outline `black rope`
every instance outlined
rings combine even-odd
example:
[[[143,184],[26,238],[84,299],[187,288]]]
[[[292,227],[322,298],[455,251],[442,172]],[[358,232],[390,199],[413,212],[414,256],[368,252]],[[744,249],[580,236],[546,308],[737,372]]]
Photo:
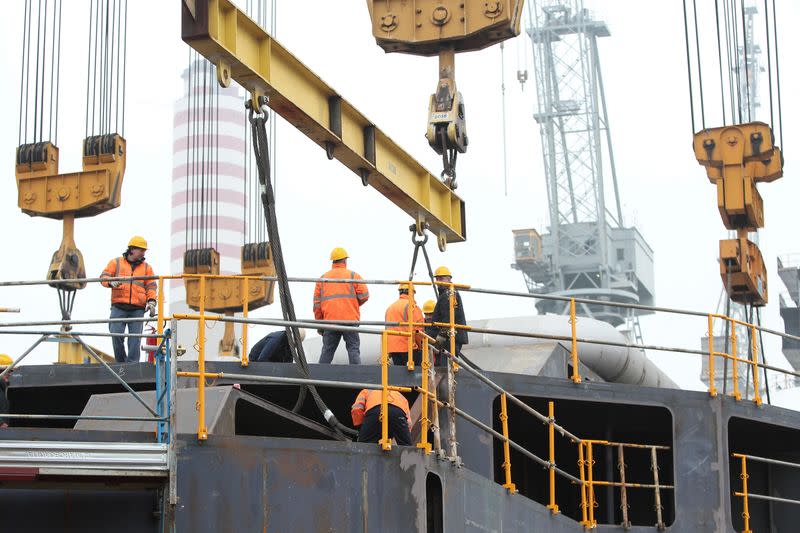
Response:
[[[54,137],[54,144],[58,145],[58,123],[60,96],[60,86],[61,44],[62,30],[61,32],[62,24],[62,7],[63,3],[62,0],[58,0],[58,37],[57,56],[56,79],[55,117]]]
[[[89,31],[89,44],[87,48],[87,85],[86,96],[85,119],[85,138],[89,136],[89,113],[90,107],[89,103],[90,99],[90,87],[92,68],[91,70],[92,60],[92,49],[91,45],[92,41],[92,22],[94,6],[93,0],[90,4]]]
[[[23,30],[20,87],[20,99],[19,116],[18,139],[18,145],[23,145],[23,139],[22,135],[23,127],[23,113],[26,117],[25,122],[27,128],[27,95],[24,91],[25,86],[26,68],[28,61],[26,57],[26,38],[28,34],[30,24],[29,17],[30,0],[26,0],[24,8]],[[25,94],[25,99],[23,102],[23,94]]]
[[[37,15],[37,29],[36,52],[35,84],[34,109],[33,132],[33,139],[34,143],[38,142],[37,127],[39,112],[39,70],[41,25],[41,8],[42,0],[39,0]]]
[[[56,47],[56,38],[55,31],[56,33],[57,0],[55,0],[53,7],[53,34],[51,38],[51,58],[50,81],[50,98],[48,120],[48,141],[53,141],[53,118],[54,110],[53,106],[55,74]]]
[[[772,1],[773,9],[773,31],[775,42],[775,55],[776,77],[776,82],[778,105],[779,133],[780,145],[783,149],[783,132],[782,109],[780,75],[779,58],[778,37],[776,19],[777,21],[777,12],[775,6],[775,0]]]
[[[750,70],[749,65],[749,55],[747,39],[747,27],[744,4],[744,0],[740,0],[740,5],[742,29],[743,51],[743,59],[745,71],[746,100],[747,110],[747,118],[748,122],[752,122],[752,111],[753,107],[752,96],[750,89],[750,78],[749,74]]]
[[[752,365],[746,364],[746,371],[745,394],[745,399],[749,399],[750,378]],[[748,360],[753,361],[752,340],[752,328],[748,327],[747,326],[748,351]],[[753,307],[751,303],[749,314],[746,303],[744,307],[746,322],[752,325]],[[754,378],[754,396],[755,394],[755,376]]]
[[[127,56],[127,24],[128,0],[124,0],[125,3],[124,16],[123,53],[123,62],[122,71],[123,75],[122,84],[122,116],[121,133],[124,138],[125,132],[125,121],[126,99],[126,78]]]
[[[97,66],[98,44],[98,37],[100,29],[100,3],[95,10],[94,44],[93,56],[92,81],[92,102],[91,135],[95,136],[96,112],[97,90]]]
[[[723,121],[723,125],[727,125],[725,103],[724,83],[723,70],[720,27],[719,12],[718,0],[715,0],[716,33],[717,35],[718,62],[719,66],[719,74],[721,98]]]
[[[769,94],[770,122],[771,127],[775,125],[775,119],[773,103],[773,88],[772,79],[771,48],[772,48],[770,38],[768,0],[764,0],[764,12],[767,49],[767,65]]]
[[[700,45],[697,15],[696,4],[696,0],[693,0],[694,23],[696,47],[697,62],[698,68],[699,92],[701,112],[701,119],[702,129],[705,130],[704,94],[702,76],[702,69],[700,57],[701,54],[700,49]]]
[[[762,364],[766,366],[767,365],[765,353],[763,339],[763,333],[761,329],[758,330],[759,337],[760,351],[760,355]],[[764,378],[764,382],[768,404],[771,405],[771,401],[769,381],[767,368],[765,367],[763,370]],[[761,325],[761,317],[760,308],[757,308],[757,322],[760,327]]]
[[[189,50],[189,63],[187,75],[186,127],[186,167],[184,172],[185,182],[185,207],[184,230],[185,245],[184,252],[189,251],[189,225],[190,189],[189,185],[190,171],[190,145],[191,141],[192,113],[192,96],[193,52],[191,48]]]
[[[735,53],[735,67],[736,83],[737,105],[739,116],[738,122],[740,123],[744,122],[743,113],[743,104],[741,92],[741,66],[739,56],[739,36],[737,18],[737,11],[735,5],[735,0],[730,0],[730,12],[732,29],[733,45],[733,49]]]
[[[269,145],[266,127],[267,115],[256,115],[251,108],[249,117],[252,128],[252,142],[261,190],[261,200],[265,215],[266,228],[275,266],[283,318],[288,321],[296,321],[295,310],[290,291],[277,223],[274,194],[271,181],[270,169]],[[301,387],[300,395],[294,409],[296,413],[303,405],[306,389],[310,392],[318,408],[331,427],[340,435],[344,433],[355,435],[355,431],[341,424],[325,404],[314,386]],[[298,328],[293,326],[286,328],[287,339],[295,361],[303,376],[309,376],[309,370]]]
[[[728,0],[723,3],[723,8],[725,23],[726,45],[727,71],[728,87],[731,115],[731,122],[737,122],[737,111],[738,107],[735,101],[735,92],[733,84],[734,82],[733,75],[734,69],[732,61],[732,39],[730,29],[730,21],[729,4]]]
[[[691,118],[692,134],[696,133],[693,88],[690,48],[688,29],[688,21],[686,5],[686,0],[683,0],[684,27],[685,33],[686,56],[687,64],[688,86],[689,92],[690,110]]]

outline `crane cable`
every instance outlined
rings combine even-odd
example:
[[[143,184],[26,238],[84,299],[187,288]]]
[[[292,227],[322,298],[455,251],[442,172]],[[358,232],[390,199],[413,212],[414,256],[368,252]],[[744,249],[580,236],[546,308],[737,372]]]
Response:
[[[250,100],[248,100],[249,111],[248,116],[252,131],[252,145],[259,178],[261,201],[263,205],[268,238],[276,270],[277,281],[283,317],[287,322],[296,322],[296,315],[288,280],[277,223],[275,199],[271,176],[271,169],[267,128],[268,115],[258,110],[258,114],[252,108]],[[358,433],[343,425],[329,409],[313,385],[301,386],[301,394],[293,410],[298,413],[303,404],[306,390],[310,392],[318,408],[328,423],[340,438],[345,438],[344,433],[354,436]],[[293,359],[304,377],[310,377],[309,369],[298,328],[297,326],[286,326],[286,333]],[[261,97],[264,101],[261,107],[266,107],[265,97]]]

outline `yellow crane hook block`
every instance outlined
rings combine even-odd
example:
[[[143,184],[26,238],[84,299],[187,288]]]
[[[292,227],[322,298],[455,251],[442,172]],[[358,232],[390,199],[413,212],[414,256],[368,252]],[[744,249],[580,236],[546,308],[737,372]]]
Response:
[[[42,216],[55,219],[63,219],[66,214],[76,218],[89,217],[120,206],[121,192],[126,163],[126,141],[118,134],[91,136],[83,141],[83,171],[64,174],[58,174],[59,149],[48,142],[22,145],[17,149],[16,168],[16,177],[18,189],[18,205],[22,211],[31,216]]]
[[[745,237],[734,239],[720,240],[720,274],[727,293],[733,301],[742,304],[751,304],[757,307],[765,306],[768,300],[767,279],[766,268],[760,251],[757,245]]]

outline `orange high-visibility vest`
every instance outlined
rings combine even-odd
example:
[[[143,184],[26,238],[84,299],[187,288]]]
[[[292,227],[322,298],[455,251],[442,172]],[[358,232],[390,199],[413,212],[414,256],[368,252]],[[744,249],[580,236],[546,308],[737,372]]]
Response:
[[[424,319],[423,313],[419,307],[414,305],[410,314],[409,313],[409,296],[405,294],[401,294],[398,300],[391,305],[387,310],[385,314],[385,322],[408,322],[411,315],[411,321],[417,323],[422,323]],[[408,352],[409,337],[397,335],[388,335],[388,352]],[[386,330],[408,331],[408,326],[387,326]],[[412,338],[413,349],[419,348]],[[421,327],[414,327],[414,333],[420,331]]]
[[[316,282],[314,297],[314,315],[316,320],[360,320],[360,307],[369,299],[369,293],[366,284],[354,283]],[[332,269],[321,276],[325,279],[341,279],[362,280],[360,275],[349,270],[342,264],[334,263]]]
[[[352,422],[354,426],[360,426],[363,421],[365,413],[374,407],[381,405],[382,394],[382,390],[374,390],[362,389],[358,395],[351,409]],[[410,429],[412,426],[408,401],[402,394],[396,391],[388,391],[388,404],[397,406],[402,409],[406,416],[408,423]]]
[[[112,288],[112,304],[126,304],[138,307],[144,308],[148,300],[156,300],[158,284],[156,280],[136,280],[132,281],[122,281],[120,285]],[[125,257],[119,257],[111,260],[101,274],[99,278],[112,277],[137,277],[154,276],[154,272],[151,266],[143,261],[134,268]],[[102,281],[102,286],[110,287],[108,282]]]

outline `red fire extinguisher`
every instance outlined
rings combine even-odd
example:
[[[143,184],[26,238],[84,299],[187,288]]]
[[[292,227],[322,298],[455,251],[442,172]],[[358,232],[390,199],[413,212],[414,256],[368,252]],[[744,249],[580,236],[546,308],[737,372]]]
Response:
[[[154,348],[152,348],[147,350],[147,359],[149,363],[154,363],[154,359],[155,351],[159,344],[159,339],[156,337],[146,337],[146,345]],[[146,326],[147,333],[152,335],[156,334],[156,328],[150,325]]]

